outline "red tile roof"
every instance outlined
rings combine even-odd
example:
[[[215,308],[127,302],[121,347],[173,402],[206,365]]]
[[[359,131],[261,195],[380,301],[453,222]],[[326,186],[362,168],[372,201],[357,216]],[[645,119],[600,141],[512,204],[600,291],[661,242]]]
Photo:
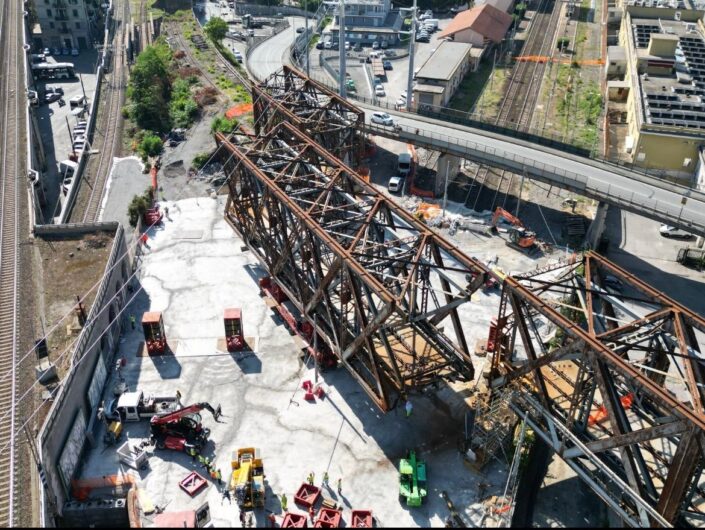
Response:
[[[448,37],[460,31],[471,29],[486,38],[497,43],[501,41],[512,22],[512,16],[500,10],[489,4],[484,4],[459,13],[439,35],[439,37]]]

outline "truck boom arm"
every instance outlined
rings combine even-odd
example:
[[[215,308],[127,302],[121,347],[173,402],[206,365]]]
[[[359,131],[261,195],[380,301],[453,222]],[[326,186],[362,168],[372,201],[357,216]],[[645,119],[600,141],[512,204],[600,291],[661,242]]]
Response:
[[[221,414],[219,405],[216,410],[208,402],[203,402],[201,403],[197,403],[170,413],[160,415],[156,415],[151,418],[150,423],[153,425],[164,425],[178,420],[191,414],[197,413],[204,409],[208,410],[213,415],[215,420],[217,421]]]

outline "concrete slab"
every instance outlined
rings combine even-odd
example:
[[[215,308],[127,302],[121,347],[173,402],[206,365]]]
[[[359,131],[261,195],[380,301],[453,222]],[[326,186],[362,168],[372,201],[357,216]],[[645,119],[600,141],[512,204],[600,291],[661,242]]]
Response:
[[[204,414],[202,423],[213,431],[205,452],[226,475],[232,451],[253,445],[261,450],[268,485],[266,509],[282,515],[278,496],[285,492],[292,508],[294,492],[312,470],[319,486],[324,471],[329,472],[331,488],[324,493],[344,505],[344,520],[349,521],[351,508],[372,510],[380,526],[442,526],[448,513],[440,492],[445,489],[471,525],[479,523],[483,513],[477,488],[482,484],[481,496],[500,495],[506,478],[501,466],[489,467],[481,476],[465,468],[455,443],[462,427],[425,397],[413,397],[414,413],[407,420],[401,407],[382,415],[344,368],[322,374],[326,397],[313,403],[303,401],[301,381],[314,378],[312,363],[305,367],[292,337],[258,294],[257,280],[263,273],[249,252],[240,250],[243,243],[229,228],[223,218],[224,199],[188,199],[169,204],[171,220],[151,232],[138,279],[143,291],[125,315],[134,314],[139,319],[145,310],[163,311],[167,337],[180,343],[175,355],[156,357],[134,357],[134,352],[144,335],[125,325],[118,355],[128,360],[121,372],[130,388],[159,393],[173,393],[179,388],[185,404],[205,401],[222,407],[223,415],[219,423]],[[157,450],[149,460],[149,469],[135,473],[154,503],[170,510],[195,508],[207,500],[216,526],[239,526],[238,508],[225,502],[215,482],[192,499],[180,489],[177,483],[198,467],[186,454]],[[408,509],[399,503],[396,465],[408,448],[417,448],[429,466],[429,501],[420,508]],[[222,309],[234,306],[243,307],[244,334],[259,337],[254,353],[226,354],[216,350],[217,340],[223,334]],[[87,454],[82,470],[82,479],[127,472],[117,461],[116,448],[97,447]],[[125,424],[125,436],[132,442],[148,436],[147,421]],[[202,240],[179,239],[183,230],[203,230]],[[106,386],[106,399],[117,382],[114,374]],[[334,491],[337,479],[342,478],[342,495]],[[265,513],[258,513],[260,525]]]

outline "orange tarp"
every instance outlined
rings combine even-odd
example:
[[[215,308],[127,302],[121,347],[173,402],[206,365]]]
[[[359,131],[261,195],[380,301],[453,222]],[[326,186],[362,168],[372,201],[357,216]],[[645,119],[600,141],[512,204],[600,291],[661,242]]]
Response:
[[[231,119],[250,113],[253,109],[253,103],[243,103],[241,104],[235,105],[228,109],[225,114],[226,118]]]

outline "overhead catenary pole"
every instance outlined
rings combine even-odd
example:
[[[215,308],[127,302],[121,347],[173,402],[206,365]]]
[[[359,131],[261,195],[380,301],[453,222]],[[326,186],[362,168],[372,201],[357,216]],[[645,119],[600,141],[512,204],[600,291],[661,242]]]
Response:
[[[305,61],[306,73],[307,77],[310,77],[309,62],[309,18],[307,6],[307,0],[304,0],[304,9],[306,18],[305,19],[305,41],[304,46]]]
[[[409,62],[407,86],[406,111],[411,112],[412,108],[413,90],[414,66],[415,31],[417,2],[414,0],[412,10],[411,23],[409,37]]]
[[[346,98],[346,87],[345,83],[346,79],[346,61],[345,38],[345,5],[344,0],[340,0],[339,5],[339,93],[341,97]]]
[[[445,176],[444,191],[443,202],[443,211],[442,218],[445,218],[447,201],[448,185],[449,168],[450,164],[450,158],[447,159],[447,160]]]

